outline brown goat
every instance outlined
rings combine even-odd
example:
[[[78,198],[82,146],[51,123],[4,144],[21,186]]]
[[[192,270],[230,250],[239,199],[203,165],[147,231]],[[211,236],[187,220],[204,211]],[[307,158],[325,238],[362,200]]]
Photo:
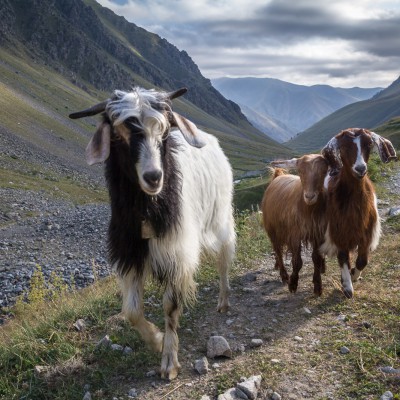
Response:
[[[378,244],[381,230],[374,187],[367,174],[367,164],[371,150],[374,145],[378,148],[381,160],[386,163],[397,157],[391,142],[374,133],[365,129],[355,128],[349,128],[334,136],[321,152],[329,162],[331,169],[330,177],[327,182],[327,211],[328,227],[325,237],[325,241],[320,250],[322,255],[336,255],[341,268],[342,288],[345,295],[350,299],[353,295],[353,288],[352,283],[358,279],[362,271],[368,263],[369,252],[374,250]],[[350,253],[358,248],[358,252],[355,267],[351,269],[350,260]]]
[[[264,194],[262,202],[262,206],[264,227],[271,241],[275,254],[275,268],[279,269],[282,282],[288,283],[290,292],[297,292],[299,272],[302,267],[301,248],[303,244],[311,244],[313,248],[312,257],[314,265],[313,281],[315,294],[321,295],[322,289],[321,272],[325,272],[325,261],[318,251],[320,246],[323,242],[326,225],[325,213],[326,205],[325,197],[323,192],[324,180],[328,170],[328,163],[322,155],[310,154],[297,159],[272,162],[275,167],[294,168],[298,170],[299,176],[286,174],[280,169],[275,169],[272,180]],[[293,270],[289,280],[282,258],[282,253],[285,245],[292,256],[292,264]]]

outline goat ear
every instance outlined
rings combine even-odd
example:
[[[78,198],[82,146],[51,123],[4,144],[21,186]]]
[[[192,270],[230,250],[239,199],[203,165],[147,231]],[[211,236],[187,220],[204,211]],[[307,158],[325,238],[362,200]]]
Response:
[[[391,161],[392,160],[398,160],[395,149],[390,141],[382,137],[374,132],[371,132],[371,137],[378,150],[381,160],[383,163],[387,163]]]
[[[333,137],[322,150],[321,153],[328,162],[330,169],[330,175],[336,175],[342,167],[343,166],[340,154],[340,151],[337,138]]]
[[[286,160],[279,160],[273,161],[270,163],[273,167],[277,168],[292,169],[297,169],[297,163],[298,159],[296,158],[292,158],[294,159]]]
[[[108,159],[110,152],[110,146],[111,128],[110,124],[106,122],[102,122],[98,127],[94,135],[91,139],[86,149],[86,160],[89,165],[92,165],[96,163],[101,163]]]
[[[199,136],[198,130],[195,124],[178,114],[172,111],[172,116],[171,127],[177,127],[181,132],[186,141],[192,146],[199,148],[203,148],[206,144]]]

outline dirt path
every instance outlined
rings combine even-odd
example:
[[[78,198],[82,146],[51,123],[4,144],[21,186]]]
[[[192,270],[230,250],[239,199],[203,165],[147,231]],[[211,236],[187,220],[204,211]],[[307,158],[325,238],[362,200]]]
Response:
[[[305,255],[297,293],[289,293],[287,287],[281,284],[278,272],[274,270],[274,258],[269,254],[250,271],[245,268],[232,283],[231,310],[227,315],[216,314],[215,309],[218,290],[215,282],[206,287],[201,288],[194,311],[188,313],[179,334],[181,346],[179,355],[183,370],[175,382],[167,383],[153,377],[140,382],[131,382],[138,390],[140,399],[200,399],[204,394],[213,399],[230,387],[234,387],[241,377],[262,374],[263,378],[259,399],[270,399],[273,391],[278,393],[284,399],[325,399],[340,400],[344,398],[377,399],[376,395],[359,392],[356,381],[347,386],[346,375],[352,367],[352,363],[363,366],[362,352],[355,355],[358,340],[363,341],[367,335],[368,321],[375,321],[375,314],[369,310],[376,302],[368,293],[374,286],[372,275],[380,269],[376,265],[379,254],[371,258],[371,270],[366,282],[361,281],[355,285],[355,299],[346,300],[340,290],[340,276],[335,260],[329,260],[327,273],[323,276],[324,294],[318,299],[312,293],[312,264],[309,255]],[[225,336],[233,351],[233,359],[210,360],[210,372],[200,377],[193,369],[193,362],[205,355],[207,339],[214,334]],[[388,182],[391,194],[400,194],[400,168],[396,167],[396,172]],[[340,352],[344,345],[349,346],[350,354],[355,360],[341,364],[341,358],[348,357]],[[260,347],[252,348],[251,339],[260,339],[264,342]],[[392,383],[386,383],[382,373],[377,379],[382,379],[382,388]],[[400,199],[395,197],[393,206],[399,204]],[[349,338],[347,343],[343,338]]]

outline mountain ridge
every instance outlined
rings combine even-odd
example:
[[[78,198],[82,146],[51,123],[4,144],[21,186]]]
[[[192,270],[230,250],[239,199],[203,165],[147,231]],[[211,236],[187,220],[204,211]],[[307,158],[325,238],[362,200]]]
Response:
[[[312,151],[321,147],[334,135],[344,129],[351,127],[360,127],[373,130],[380,127],[384,133],[387,128],[382,128],[385,124],[389,124],[390,121],[400,116],[400,77],[389,86],[378,93],[370,99],[350,104],[338,110],[324,118],[286,143],[289,146],[297,151],[305,152]],[[396,134],[392,134],[395,146],[400,144]]]
[[[235,103],[224,98],[201,73],[188,54],[156,35],[132,24],[92,0],[12,0],[4,0],[0,5],[0,86],[5,96],[0,100],[4,117],[0,122],[3,150],[0,155],[5,155],[4,164],[9,169],[25,168],[17,163],[7,147],[6,140],[24,149],[19,158],[29,158],[31,172],[41,170],[44,164],[50,167],[49,160],[53,162],[52,167],[57,174],[72,176],[79,175],[81,179],[96,179],[102,173],[96,169],[96,174],[83,163],[84,148],[92,135],[98,118],[72,121],[67,118],[70,112],[85,108],[108,97],[114,89],[130,90],[133,84],[148,88],[171,90],[184,86],[189,89],[186,95],[174,101],[174,109],[194,122],[201,128],[218,137],[233,166],[236,176],[245,176],[257,173],[264,167],[266,161],[280,156],[286,157],[294,152],[270,139],[251,125]],[[38,166],[34,157],[29,157],[30,152],[37,154]]]
[[[273,78],[224,78],[214,79],[212,82],[217,89],[226,96],[240,105],[244,113],[252,123],[269,136],[283,143],[299,132],[304,130],[319,120],[347,104],[371,97],[382,88],[373,88],[365,89],[356,87],[347,89],[334,87],[322,84],[310,86],[300,85]],[[256,118],[255,120],[252,111],[266,117],[266,123],[263,127]],[[280,126],[285,126],[285,132],[268,123],[270,119],[280,122]]]

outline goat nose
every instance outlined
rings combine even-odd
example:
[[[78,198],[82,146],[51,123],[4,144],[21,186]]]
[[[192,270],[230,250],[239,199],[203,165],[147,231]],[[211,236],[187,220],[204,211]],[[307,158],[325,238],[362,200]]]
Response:
[[[157,185],[160,181],[162,176],[162,171],[160,170],[153,170],[155,171],[150,171],[143,174],[143,178],[146,182],[148,184],[153,187]]]
[[[355,169],[357,173],[361,176],[364,176],[365,175],[367,170],[366,166],[360,165],[361,166],[356,166]]]

